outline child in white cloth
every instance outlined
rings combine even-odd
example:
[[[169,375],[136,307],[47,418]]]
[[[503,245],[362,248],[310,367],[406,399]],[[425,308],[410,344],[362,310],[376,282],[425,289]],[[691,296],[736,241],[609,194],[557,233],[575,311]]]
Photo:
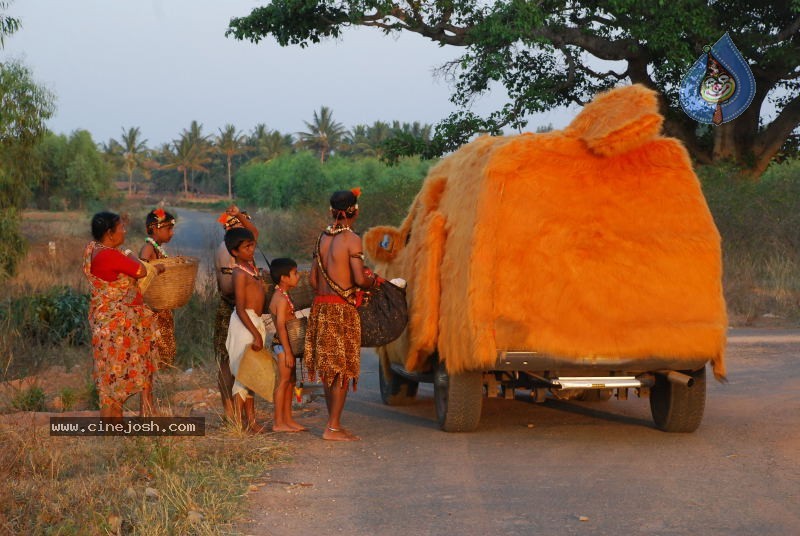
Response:
[[[254,351],[260,351],[264,346],[266,330],[262,317],[266,296],[259,272],[254,262],[256,243],[253,233],[246,228],[234,228],[226,232],[224,240],[226,247],[235,260],[232,272],[235,300],[235,308],[230,320],[226,345],[229,356],[231,373],[237,377],[240,363],[249,344]],[[237,378],[234,383],[232,391],[235,418],[240,427],[250,433],[263,433],[266,429],[256,422],[253,392],[247,389]]]

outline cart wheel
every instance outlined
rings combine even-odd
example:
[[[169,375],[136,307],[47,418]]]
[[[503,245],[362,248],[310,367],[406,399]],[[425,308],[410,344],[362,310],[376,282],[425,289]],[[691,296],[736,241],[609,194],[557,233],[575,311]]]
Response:
[[[449,376],[444,362],[437,362],[434,374],[434,395],[437,418],[442,429],[447,432],[467,432],[474,431],[478,426],[480,419],[483,395],[482,374],[478,372],[467,372]]]
[[[657,428],[663,431],[684,433],[693,432],[698,428],[703,417],[706,395],[705,367],[693,372],[684,372],[692,377],[694,381],[691,387],[668,381],[664,375],[657,374],[654,384],[650,392],[650,402],[651,412]]]
[[[379,359],[379,385],[381,397],[384,404],[391,406],[397,406],[411,403],[415,399],[418,389],[419,383],[405,378],[395,373],[391,369],[384,366],[384,359]]]

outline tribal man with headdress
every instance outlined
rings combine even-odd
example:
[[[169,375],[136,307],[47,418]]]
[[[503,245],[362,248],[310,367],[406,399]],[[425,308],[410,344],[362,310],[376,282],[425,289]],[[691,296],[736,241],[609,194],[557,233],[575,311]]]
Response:
[[[217,311],[213,338],[215,356],[218,366],[218,385],[226,418],[232,422],[234,418],[234,410],[232,396],[232,391],[235,379],[231,373],[226,343],[230,319],[235,307],[235,299],[232,272],[235,261],[228,251],[223,240],[215,252],[215,271],[220,299]],[[258,230],[252,222],[246,212],[240,211],[236,205],[232,205],[217,219],[223,226],[226,232],[231,229],[240,227],[250,230],[257,240]]]
[[[308,323],[304,352],[310,376],[320,375],[323,383],[329,416],[323,436],[327,440],[350,441],[360,439],[343,428],[340,421],[351,379],[355,390],[360,370],[361,327],[356,307],[360,298],[359,288],[372,288],[375,284],[375,275],[365,267],[361,238],[353,231],[352,226],[357,217],[359,189],[348,191],[337,191],[330,197],[330,208],[333,221],[320,236],[315,250],[310,279],[316,293]]]

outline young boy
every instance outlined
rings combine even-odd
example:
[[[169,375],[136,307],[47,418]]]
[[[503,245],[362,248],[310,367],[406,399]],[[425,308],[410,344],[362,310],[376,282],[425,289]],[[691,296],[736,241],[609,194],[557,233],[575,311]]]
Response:
[[[256,242],[252,232],[244,228],[233,228],[226,232],[224,240],[227,249],[235,261],[232,272],[235,301],[235,308],[230,320],[226,345],[229,356],[230,369],[234,377],[238,376],[238,369],[248,344],[256,351],[263,349],[266,329],[261,317],[265,303],[265,293],[259,272],[254,261]],[[236,379],[232,391],[235,418],[241,428],[251,433],[261,433],[266,429],[256,422],[253,393]]]
[[[308,430],[293,419],[291,415],[291,403],[294,379],[295,359],[289,341],[286,322],[295,317],[295,310],[294,305],[288,293],[290,289],[296,287],[299,281],[296,261],[286,258],[278,258],[273,260],[270,266],[271,278],[276,287],[268,308],[276,330],[275,336],[272,341],[272,350],[278,364],[279,380],[276,384],[274,395],[274,413],[273,432],[294,432]]]
[[[176,219],[173,215],[160,208],[151,211],[146,215],[145,223],[148,236],[139,254],[139,258],[143,261],[150,263],[168,256],[162,245],[169,242],[173,238]],[[176,352],[176,344],[174,330],[174,318],[171,310],[155,310],[155,316],[156,324],[161,333],[161,338],[157,346],[159,358],[155,364],[157,370],[172,366]],[[152,386],[143,389],[142,398],[145,404],[152,408],[153,406]]]
[[[232,268],[235,262],[228,251],[223,240],[218,247],[215,256],[215,272],[220,299],[217,308],[213,338],[214,344],[214,352],[218,367],[218,385],[226,419],[233,422],[234,416],[232,393],[234,379],[230,371],[229,360],[226,343],[230,319],[235,307],[235,299],[232,278]],[[230,205],[218,220],[222,224],[225,231],[235,228],[245,228],[251,231],[257,241],[259,237],[259,232],[246,213],[242,211],[235,205]]]

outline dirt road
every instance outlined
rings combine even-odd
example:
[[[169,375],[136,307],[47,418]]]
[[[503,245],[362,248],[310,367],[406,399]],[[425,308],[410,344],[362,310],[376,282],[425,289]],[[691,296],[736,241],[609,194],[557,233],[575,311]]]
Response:
[[[295,459],[263,476],[264,486],[249,496],[250,514],[237,528],[246,534],[263,535],[347,534],[351,535],[538,534],[619,534],[788,535],[800,532],[800,330],[731,330],[728,349],[729,384],[710,381],[704,422],[694,434],[667,434],[654,429],[646,399],[592,403],[550,401],[541,406],[525,400],[485,400],[480,429],[471,434],[447,434],[437,429],[430,385],[421,385],[417,403],[400,409],[382,406],[378,389],[376,356],[365,351],[359,391],[348,400],[343,423],[364,439],[357,443],[329,443],[319,439],[325,417],[324,402],[315,400],[317,415],[305,419],[313,431],[288,437]]]

